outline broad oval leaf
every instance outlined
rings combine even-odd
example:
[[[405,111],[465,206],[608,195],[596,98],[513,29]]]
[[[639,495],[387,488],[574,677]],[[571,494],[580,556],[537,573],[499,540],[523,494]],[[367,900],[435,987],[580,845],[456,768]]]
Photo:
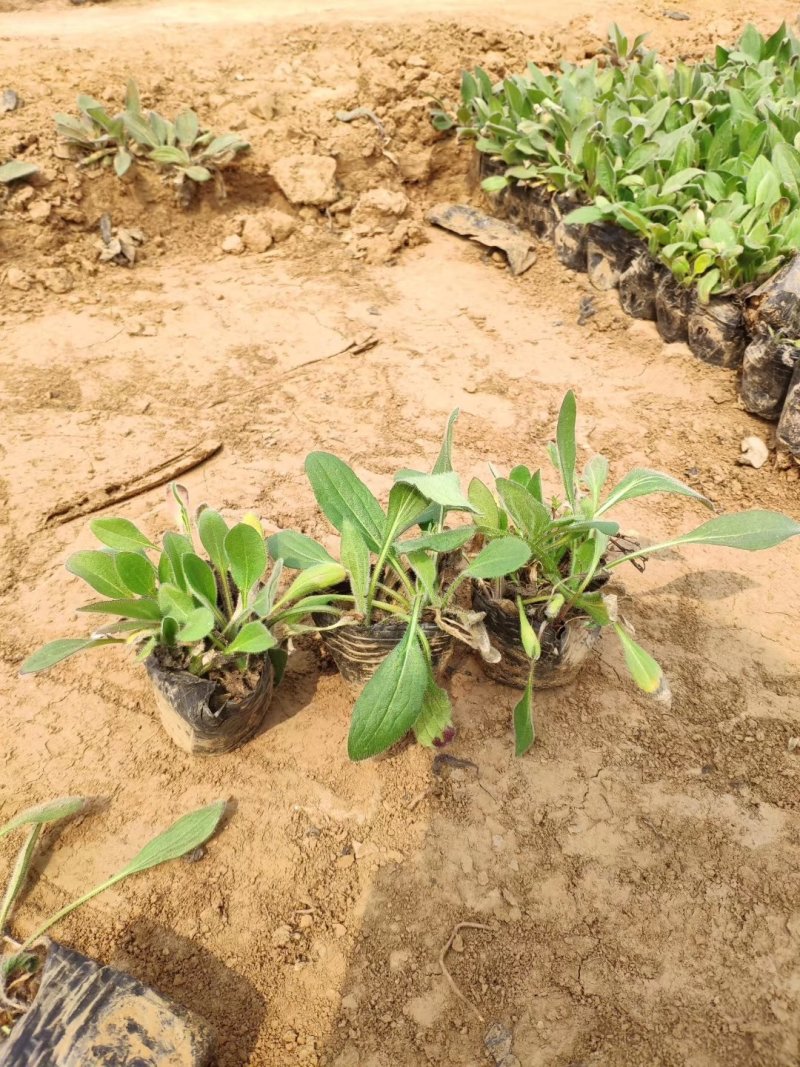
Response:
[[[214,624],[214,616],[208,608],[203,606],[190,612],[183,622],[177,634],[177,638],[181,643],[192,644],[204,640],[212,631]]]
[[[117,571],[114,553],[97,550],[86,550],[75,553],[68,558],[65,566],[68,571],[84,580],[89,586],[102,595],[113,598],[126,598],[130,591],[121,580]]]
[[[199,133],[199,120],[197,115],[192,109],[186,109],[177,116],[175,120],[175,128],[177,139],[180,145],[186,148],[192,147]]]
[[[82,650],[111,644],[120,643],[111,638],[89,638],[87,639],[60,639],[47,644],[27,658],[20,669],[20,673],[24,675],[37,673],[53,666]]]
[[[134,599],[128,598],[107,600],[84,605],[77,610],[84,613],[111,615],[124,618],[147,621],[158,621],[162,616],[162,611],[155,599],[144,597],[138,597]]]
[[[139,596],[152,597],[156,592],[156,569],[148,558],[137,552],[119,551],[115,556],[116,570],[121,581],[130,592]]]
[[[162,583],[158,590],[157,603],[163,615],[168,616],[180,623],[184,622],[196,607],[195,602],[190,594],[176,585],[168,583]]]
[[[319,590],[330,588],[346,580],[347,574],[344,567],[334,561],[330,563],[320,563],[307,568],[296,577],[278,604],[291,603]]]
[[[121,870],[114,877],[115,881],[180,857],[204,844],[215,832],[227,806],[227,801],[221,800],[179,818],[166,830],[151,841]]]
[[[395,542],[394,548],[397,553],[406,555],[420,551],[431,551],[441,553],[456,551],[469,542],[475,535],[475,529],[470,525],[429,534],[416,538]]]
[[[411,623],[408,627],[402,640],[380,665],[359,696],[354,707],[348,739],[348,754],[352,760],[359,761],[383,752],[407,733],[419,718],[427,688],[431,680],[430,668],[418,640],[416,623]]]
[[[208,168],[198,165],[192,165],[185,168],[184,172],[186,176],[193,181],[200,183],[208,182],[212,177],[212,173]]]
[[[480,529],[495,531],[501,529],[500,510],[490,489],[478,478],[473,478],[468,488],[468,497],[473,506],[475,514],[475,524]]]
[[[270,536],[267,541],[270,556],[274,559],[281,559],[287,568],[301,570],[318,563],[329,563],[336,562],[323,546],[307,535],[291,530],[286,530]]]
[[[398,472],[395,478],[396,482],[414,487],[426,498],[432,502],[446,509],[461,510],[470,512],[474,511],[472,503],[462,492],[457,473],[453,471],[429,474],[407,470]]]
[[[183,589],[187,588],[182,562],[183,556],[194,553],[194,546],[189,538],[185,535],[170,531],[165,534],[162,541],[164,553],[169,561],[174,583]]]
[[[498,478],[496,482],[497,490],[519,533],[533,546],[549,527],[552,520],[550,511],[531,494],[528,489],[517,482],[506,479]]]
[[[216,607],[218,594],[216,579],[213,569],[205,560],[193,553],[188,553],[182,557],[182,562],[185,578],[190,591],[210,607]]]
[[[489,542],[470,564],[463,573],[474,578],[491,579],[503,577],[514,573],[527,564],[531,557],[531,550],[526,542],[517,537],[510,535]]]
[[[246,599],[255,584],[263,575],[267,565],[267,553],[264,539],[248,524],[238,523],[228,533],[225,539],[224,546],[230,572],[236,586]]]
[[[278,645],[276,639],[262,622],[252,620],[244,625],[231,643],[226,648],[226,653],[231,655],[240,653],[255,654],[263,652]]]
[[[229,531],[228,525],[218,512],[209,508],[203,508],[197,516],[197,527],[200,540],[214,566],[221,575],[227,573],[227,558],[225,552],[225,539]]]
[[[0,166],[0,183],[4,184],[8,184],[12,182],[25,179],[39,172],[39,168],[35,165],[18,161],[10,161]]]
[[[348,465],[330,453],[311,452],[305,462],[305,469],[320,508],[340,534],[346,516],[360,531],[371,551],[378,553],[383,541],[386,523],[384,513],[374,495]]]

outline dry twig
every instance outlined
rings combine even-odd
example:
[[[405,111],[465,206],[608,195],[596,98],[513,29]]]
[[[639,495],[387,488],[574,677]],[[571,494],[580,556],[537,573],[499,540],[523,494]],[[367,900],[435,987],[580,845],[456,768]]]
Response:
[[[439,965],[453,993],[472,1010],[481,1022],[486,1021],[476,1006],[464,995],[455,982],[445,964],[445,958],[452,945],[455,938],[459,931],[465,928],[485,930],[492,930],[488,925],[472,922],[459,922],[453,929],[448,940],[439,955]]]

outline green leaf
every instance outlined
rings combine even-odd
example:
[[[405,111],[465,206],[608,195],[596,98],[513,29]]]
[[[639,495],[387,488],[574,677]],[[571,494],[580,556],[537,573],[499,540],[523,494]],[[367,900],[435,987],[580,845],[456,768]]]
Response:
[[[187,109],[179,114],[175,120],[175,127],[177,139],[180,145],[186,148],[190,148],[194,143],[199,133],[199,120],[197,115],[192,109]]]
[[[165,166],[174,165],[185,167],[191,166],[191,160],[185,150],[176,146],[162,145],[150,151],[148,158],[155,162]]]
[[[754,63],[758,63],[761,59],[765,43],[764,39],[757,29],[751,24],[748,24],[739,41],[739,49]]]
[[[274,679],[274,685],[277,687],[282,681],[288,659],[288,652],[285,648],[279,647],[268,649],[268,655],[273,667]]]
[[[354,524],[371,550],[376,553],[380,551],[385,529],[385,516],[378,502],[370,491],[347,464],[331,454],[322,452],[312,452],[306,459],[305,468],[319,507],[335,528],[341,533],[345,516]]]
[[[221,575],[225,575],[228,570],[228,563],[225,551],[225,539],[229,531],[227,524],[221,515],[216,510],[205,508],[199,512],[197,519],[197,527],[200,540],[214,566]]]
[[[32,164],[25,163],[18,161],[10,161],[0,166],[0,183],[7,184],[30,177],[39,172],[39,167]]]
[[[517,537],[509,535],[489,542],[462,573],[473,578],[491,579],[503,577],[514,573],[527,564],[531,557],[531,550],[526,542]]]
[[[462,492],[457,473],[453,471],[429,474],[407,470],[402,470],[395,477],[395,482],[414,487],[427,499],[446,509],[469,511],[473,511],[473,507],[469,500]]]
[[[452,706],[447,692],[436,684],[432,677],[424,694],[422,706],[419,716],[412,727],[418,743],[425,747],[431,747],[443,743],[445,731],[452,726]]]
[[[622,646],[627,667],[635,683],[644,691],[651,694],[657,692],[662,682],[662,671],[658,663],[640,646],[633,639],[620,624],[615,623],[614,628]]]
[[[255,654],[263,652],[278,645],[276,639],[262,622],[252,620],[244,625],[231,643],[227,646],[226,653],[230,655],[237,653]]]
[[[515,738],[515,756],[520,757],[524,755],[534,743],[535,737],[535,731],[532,714],[533,692],[533,672],[530,673],[523,696],[514,708],[513,719]]]
[[[293,569],[303,569],[318,563],[328,563],[336,562],[323,546],[311,538],[299,532],[289,530],[280,532],[269,537],[267,541],[270,556],[274,559],[282,559],[286,567]]]
[[[156,545],[151,542],[130,520],[119,518],[94,519],[90,524],[90,528],[97,539],[106,546],[123,551],[137,552],[142,549],[155,549]]]
[[[212,177],[211,171],[207,167],[196,165],[185,167],[184,172],[186,176],[193,181],[200,183],[208,182]]]
[[[612,561],[610,567],[630,559],[653,553],[664,549],[686,544],[696,544],[734,548],[749,551],[757,551],[772,548],[792,537],[800,535],[800,524],[784,514],[765,510],[751,510],[735,514],[716,517],[689,532],[669,541],[650,546]]]
[[[600,494],[606,483],[609,471],[609,464],[607,458],[601,455],[596,455],[590,459],[584,468],[583,479],[592,497],[593,512],[598,507]]]
[[[452,449],[454,430],[455,424],[459,415],[459,409],[454,409],[449,416],[443,440],[438,457],[432,469],[433,474],[447,473],[453,470],[452,463]]]
[[[715,287],[719,283],[721,275],[718,269],[714,268],[699,278],[697,282],[697,293],[700,304],[704,305],[708,304]]]
[[[429,600],[433,601],[436,597],[437,564],[435,556],[422,549],[406,553],[409,564],[422,585],[424,591]]]
[[[517,599],[521,643],[526,654],[532,661],[538,660],[541,655],[541,645],[539,639],[530,622],[526,614],[522,598],[518,596]]]
[[[315,564],[303,570],[291,584],[279,602],[280,605],[291,603],[317,591],[337,585],[346,580],[347,574],[343,566],[333,561],[329,563]]]
[[[184,574],[189,590],[209,607],[213,609],[217,606],[218,592],[216,578],[213,570],[209,564],[199,556],[194,553],[187,553],[182,558],[182,563]]]
[[[27,658],[20,669],[21,674],[32,674],[48,669],[78,652],[90,648],[119,643],[112,638],[90,638],[88,639],[60,639],[47,644]]]
[[[599,223],[607,218],[607,214],[603,209],[591,205],[587,205],[576,209],[568,213],[563,219],[564,225],[582,225]]]
[[[468,489],[468,497],[475,513],[475,525],[480,529],[496,531],[502,529],[500,511],[491,490],[477,478],[473,478]]]
[[[152,597],[156,595],[156,569],[149,559],[143,555],[136,552],[118,551],[115,556],[115,566],[120,580],[131,593],[141,596]]]
[[[165,534],[162,540],[164,552],[169,562],[174,580],[174,584],[185,590],[187,589],[186,581],[183,571],[182,559],[184,555],[194,554],[194,547],[190,539],[184,535],[170,531]]]
[[[126,148],[120,147],[114,155],[113,164],[116,175],[121,178],[124,177],[134,162],[133,158]]]
[[[140,597],[135,599],[115,599],[98,602],[82,606],[78,610],[83,613],[111,615],[124,618],[145,621],[157,621],[161,619],[163,613],[155,599]]]
[[[534,497],[528,489],[509,479],[497,478],[496,483],[497,489],[505,506],[512,518],[517,530],[529,543],[534,545],[551,523],[551,515],[547,508]]]
[[[258,591],[252,602],[251,607],[253,614],[263,618],[271,613],[277,592],[279,582],[284,566],[282,559],[277,559],[268,580]]]
[[[61,798],[28,808],[18,814],[0,828],[0,838],[15,830],[24,826],[41,825],[51,822],[57,822],[76,815],[84,809],[88,802],[87,798],[75,796]]]
[[[126,86],[125,105],[126,109],[133,114],[141,113],[141,101],[137,83],[134,79],[129,79]]]
[[[358,529],[349,519],[345,518],[341,535],[340,554],[342,564],[349,575],[351,590],[355,600],[356,611],[366,615],[367,609],[367,594],[371,577],[369,548]],[[391,516],[391,506],[389,510]]]
[[[628,473],[611,491],[605,501],[596,511],[595,515],[598,517],[623,501],[657,493],[667,493],[687,496],[698,500],[710,507],[712,506],[709,500],[701,494],[673,477],[659,472],[641,468],[636,468]]]
[[[682,189],[694,179],[704,174],[704,171],[694,167],[690,167],[682,170],[670,176],[664,183],[661,189],[661,195],[665,197],[669,196]]]
[[[577,452],[575,430],[577,413],[575,396],[573,391],[569,390],[563,399],[558,419],[556,441],[560,470],[567,498],[573,509],[575,505],[575,469]]]
[[[170,616],[177,622],[184,622],[195,609],[196,605],[190,594],[178,586],[170,583],[160,583],[156,600],[163,616]]]
[[[214,626],[214,617],[210,609],[204,606],[190,612],[186,617],[177,633],[177,640],[183,643],[190,644],[204,640],[211,632]]]
[[[246,601],[254,585],[263,575],[267,565],[267,552],[263,537],[247,523],[238,523],[228,533],[225,539],[224,546],[230,572],[236,586]]]
[[[509,179],[503,175],[493,175],[482,180],[481,184],[481,188],[488,193],[493,193],[498,192],[507,187],[510,183]]]
[[[458,528],[445,530],[425,535],[417,538],[395,542],[394,548],[398,554],[407,554],[419,551],[448,552],[456,551],[470,541],[476,532],[472,526],[464,526]]]
[[[430,667],[418,641],[416,619],[408,627],[401,641],[380,665],[359,696],[354,707],[348,739],[348,754],[352,760],[359,761],[383,752],[407,733],[419,717],[427,689],[431,681]]]
[[[144,118],[139,115],[127,111],[121,115],[125,128],[134,141],[143,146],[151,148],[156,148],[160,145],[158,139]]]
[[[115,881],[154,867],[182,856],[201,846],[214,834],[225,811],[227,801],[221,800],[180,818],[166,830],[151,841],[121,870],[114,877]]]
[[[384,549],[386,541],[391,542],[400,532],[415,524],[427,509],[427,498],[411,485],[396,482],[390,491],[387,509],[386,528],[384,535],[384,544],[380,547]]]
[[[87,550],[74,553],[65,564],[67,571],[83,579],[89,586],[102,595],[113,598],[128,597],[129,591],[121,580],[116,569],[114,553],[96,550]]]

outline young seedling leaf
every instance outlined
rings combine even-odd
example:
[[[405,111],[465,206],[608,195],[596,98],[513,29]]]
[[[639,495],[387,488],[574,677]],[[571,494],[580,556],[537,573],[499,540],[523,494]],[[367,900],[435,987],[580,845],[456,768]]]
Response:
[[[225,539],[229,531],[227,524],[221,515],[215,510],[205,507],[197,516],[197,527],[200,540],[214,566],[221,575],[227,573],[228,567],[227,557],[225,551]]]
[[[401,641],[380,665],[359,696],[354,707],[348,739],[348,754],[352,760],[359,761],[383,752],[407,733],[419,717],[426,691],[431,680],[430,668],[418,640],[416,621],[410,623]]]
[[[612,561],[609,568],[631,559],[657,552],[661,550],[687,544],[728,547],[749,551],[759,551],[774,547],[792,537],[800,535],[800,524],[784,514],[763,510],[751,510],[735,514],[716,517],[689,532],[669,541],[649,546]]]
[[[595,512],[597,518],[623,501],[657,493],[666,493],[684,495],[698,500],[711,508],[711,502],[700,493],[671,476],[655,471],[637,468],[629,472],[611,491],[606,499]]]
[[[575,432],[577,411],[576,410],[576,400],[573,391],[569,390],[564,397],[559,414],[557,426],[556,444],[558,453],[560,470],[566,495],[570,504],[574,509],[575,503],[575,470],[577,453]]]
[[[387,510],[386,529],[384,535],[384,542],[380,548],[385,549],[386,539],[390,542],[402,531],[417,523],[427,507],[427,498],[411,484],[397,483],[390,490]]]
[[[111,644],[120,643],[111,638],[90,638],[86,639],[60,639],[47,644],[27,658],[20,669],[21,674],[33,674],[48,669],[82,650]]]
[[[274,559],[281,559],[289,569],[303,569],[318,563],[328,563],[335,562],[333,558],[322,545],[304,534],[289,530],[280,532],[269,537],[267,541],[270,556]]]
[[[472,578],[491,579],[503,577],[514,573],[527,564],[531,557],[531,550],[526,542],[515,536],[509,535],[489,542],[462,573]]]
[[[454,430],[455,424],[459,415],[459,409],[454,409],[449,416],[443,440],[439,454],[432,470],[433,474],[447,473],[453,470],[452,461],[452,449]]]
[[[100,601],[84,605],[77,610],[84,613],[109,615],[143,621],[156,621],[161,619],[162,611],[155,599],[148,597],[140,597],[133,599],[128,598]]]
[[[194,547],[190,539],[185,535],[170,531],[164,535],[162,541],[164,553],[169,561],[174,579],[174,584],[184,590],[188,589],[183,569],[182,560],[185,555],[194,553]]]
[[[385,525],[385,516],[378,502],[372,493],[347,464],[329,453],[313,452],[306,458],[305,469],[320,508],[335,528],[341,533],[345,516],[355,525],[372,552],[379,552],[384,537]]]
[[[39,172],[39,168],[32,164],[24,163],[20,161],[10,161],[0,166],[0,183],[7,184],[28,178]]]
[[[31,807],[19,813],[0,828],[0,838],[23,826],[40,825],[52,822],[57,822],[75,815],[82,811],[88,802],[87,798],[78,796],[61,798]]]
[[[659,665],[630,635],[621,624],[615,623],[614,628],[622,646],[627,667],[636,685],[644,691],[651,694],[658,692],[662,679],[662,671]]]
[[[422,551],[430,551],[441,553],[456,551],[469,542],[475,534],[473,526],[464,526],[429,534],[416,538],[395,542],[394,547],[398,554],[407,554]]]
[[[198,165],[192,165],[184,168],[184,174],[193,181],[199,183],[203,183],[209,181],[212,177],[211,171],[206,167]]]
[[[533,695],[533,670],[532,668],[523,696],[515,707],[513,713],[513,720],[515,739],[515,756],[522,757],[533,745],[535,738],[535,730],[532,713]]]
[[[522,598],[518,596],[517,601],[520,630],[520,637],[523,648],[527,656],[534,662],[540,658],[541,654],[541,645],[539,639],[526,614]]]
[[[583,475],[583,480],[591,494],[593,510],[597,509],[601,493],[607,480],[609,471],[609,464],[607,458],[601,455],[596,455],[590,459],[584,468]]]
[[[204,640],[211,632],[214,626],[214,617],[210,609],[204,606],[192,611],[187,615],[180,628],[177,635],[178,641],[187,644],[191,644]]]
[[[420,582],[425,593],[429,600],[434,600],[436,595],[436,588],[437,568],[436,557],[422,548],[411,552],[406,552],[408,562]]]
[[[369,549],[359,530],[349,519],[345,517],[341,537],[340,555],[342,564],[349,576],[351,591],[355,599],[355,607],[358,612],[366,615],[367,607],[367,595],[371,576],[370,565],[370,554]]]
[[[232,655],[238,653],[255,654],[264,652],[276,646],[277,641],[264,624],[258,621],[251,621],[244,625],[226,650],[227,654]]]
[[[192,595],[178,586],[168,583],[163,583],[158,587],[157,602],[163,616],[170,616],[179,623],[183,623],[194,610],[196,605]]]
[[[115,554],[115,562],[116,570],[120,580],[126,589],[138,596],[153,597],[156,593],[156,581],[157,573],[155,567],[147,557],[137,552],[120,551]]]
[[[298,575],[281,598],[276,607],[286,604],[290,604],[318,591],[336,586],[346,580],[347,574],[344,567],[335,562],[315,564],[307,568]]]
[[[473,505],[461,490],[458,475],[452,471],[430,474],[407,470],[399,472],[395,478],[396,482],[414,487],[428,500],[446,509],[454,510],[473,511]]]
[[[197,115],[192,109],[188,109],[176,116],[175,123],[175,127],[178,143],[185,148],[191,148],[195,141],[199,133],[199,120]]]
[[[445,743],[447,733],[452,730],[452,708],[449,696],[446,691],[437,685],[432,677],[425,692],[420,714],[412,728],[418,743],[425,747],[434,747]]]
[[[477,478],[473,478],[469,485],[468,496],[475,514],[475,525],[482,530],[497,531],[501,529],[500,511],[493,495],[488,487]]]
[[[215,608],[217,603],[218,593],[216,579],[214,572],[209,564],[199,556],[194,553],[188,553],[182,557],[183,570],[189,590],[204,603],[206,607]]]
[[[497,489],[505,506],[512,518],[519,534],[534,546],[551,522],[551,515],[547,508],[536,499],[529,491],[517,482],[507,479],[497,478],[496,483]]]
[[[114,553],[96,550],[88,550],[75,553],[65,562],[67,571],[79,577],[101,595],[113,598],[125,598],[131,592],[120,579],[115,563]]]
[[[254,598],[251,606],[253,614],[263,618],[270,614],[277,594],[278,585],[283,571],[284,565],[282,559],[277,559],[267,581],[258,591]]]
[[[250,526],[244,523],[238,523],[228,533],[225,539],[224,546],[230,572],[236,586],[246,601],[254,585],[263,575],[267,565],[267,553],[264,539]]]

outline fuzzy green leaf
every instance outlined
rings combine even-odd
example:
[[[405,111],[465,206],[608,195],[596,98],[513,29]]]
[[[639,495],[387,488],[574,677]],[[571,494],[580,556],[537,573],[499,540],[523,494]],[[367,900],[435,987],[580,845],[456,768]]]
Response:
[[[556,442],[559,460],[559,466],[567,498],[571,505],[575,506],[575,471],[577,451],[576,442],[576,422],[577,412],[575,395],[573,391],[569,390],[563,399],[558,419]]]
[[[267,552],[263,537],[247,523],[239,523],[230,530],[225,538],[224,547],[231,575],[237,588],[246,600],[256,582],[260,580],[267,566]]]
[[[371,550],[378,553],[382,544],[385,528],[385,516],[378,502],[371,492],[346,463],[329,453],[313,452],[306,458],[305,469],[320,508],[335,528],[341,533],[345,516],[354,524]]]
[[[88,802],[87,798],[77,796],[61,798],[28,808],[18,814],[0,828],[0,838],[13,831],[24,826],[45,824],[51,822],[56,822],[74,816],[84,809]]]
[[[277,645],[276,639],[262,622],[252,620],[244,625],[226,650],[227,654],[232,655],[238,653],[255,654],[267,651]]]
[[[491,579],[503,577],[514,573],[527,564],[531,556],[531,550],[526,542],[517,537],[509,535],[489,542],[462,573],[474,578]]]
[[[413,729],[417,742],[425,747],[433,747],[438,743],[442,743],[445,731],[452,726],[452,707],[448,694],[431,679],[425,692],[421,710],[419,716],[413,725]]]
[[[118,643],[110,638],[90,638],[86,639],[60,639],[47,644],[27,658],[20,669],[21,674],[34,674],[48,669],[60,662],[85,649]]]
[[[606,499],[595,513],[597,518],[623,501],[658,493],[665,493],[683,495],[696,499],[708,506],[712,506],[709,500],[700,493],[672,477],[659,472],[641,468],[636,468],[628,473],[611,491]]]
[[[627,667],[635,683],[644,691],[651,694],[657,692],[661,684],[662,678],[662,672],[658,663],[640,646],[633,639],[621,625],[617,623],[614,628],[621,643]]]
[[[115,880],[135,874],[180,857],[194,850],[203,844],[214,834],[225,811],[226,802],[221,800],[184,816],[179,819],[166,830],[151,841],[121,870],[114,876]]]
[[[333,558],[324,547],[310,537],[292,530],[286,530],[270,536],[267,541],[270,556],[274,559],[282,559],[286,567],[293,569],[303,569],[318,563],[328,563],[335,562]]]
[[[156,569],[149,559],[143,555],[136,552],[121,551],[116,553],[115,558],[116,570],[120,580],[129,591],[137,596],[152,597],[156,595]]]
[[[515,739],[515,756],[520,757],[524,755],[534,743],[535,737],[535,731],[532,714],[533,694],[533,673],[531,671],[523,696],[514,708],[513,715],[513,720]]]
[[[67,559],[66,570],[84,580],[89,586],[102,595],[113,598],[125,598],[131,592],[120,579],[116,566],[114,553],[97,550],[88,550],[75,553]]]

